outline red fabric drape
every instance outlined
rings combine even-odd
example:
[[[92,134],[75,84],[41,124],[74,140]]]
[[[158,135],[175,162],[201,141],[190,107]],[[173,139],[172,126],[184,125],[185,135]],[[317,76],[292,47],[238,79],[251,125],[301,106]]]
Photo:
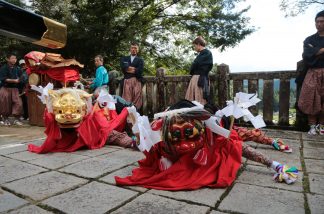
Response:
[[[159,148],[157,145],[149,153],[145,153],[146,158],[140,161],[139,162],[139,168],[134,169],[131,176],[125,177],[126,178],[115,177],[116,183],[119,185],[137,185],[149,188],[163,190],[191,190],[203,187],[211,187],[213,188],[230,186],[235,179],[237,172],[241,165],[242,149],[242,142],[235,131],[232,131],[229,141],[222,136],[213,135],[213,145],[207,147],[207,164],[203,166],[198,165],[193,162],[193,158],[195,154],[186,154],[179,158],[171,167],[164,171],[160,171],[159,167],[160,153]]]
[[[118,115],[115,110],[110,110],[110,116],[111,120],[109,122],[102,114],[102,112],[98,111],[88,115],[85,117],[79,127],[75,129],[60,129],[56,123],[54,115],[45,111],[44,115],[45,119],[45,125],[46,129],[45,131],[47,138],[41,146],[38,146],[31,144],[28,145],[28,150],[32,152],[38,153],[59,152],[72,152],[77,150],[83,147],[87,147],[89,149],[97,149],[102,147],[105,145],[107,138],[112,131],[113,130],[121,131],[124,130],[128,113],[126,108]]]
[[[72,67],[61,67],[57,68],[52,68],[45,70],[35,70],[27,69],[27,74],[30,75],[31,73],[46,74],[52,79],[55,80],[62,82],[65,82],[76,81],[80,79],[79,71],[76,69]]]

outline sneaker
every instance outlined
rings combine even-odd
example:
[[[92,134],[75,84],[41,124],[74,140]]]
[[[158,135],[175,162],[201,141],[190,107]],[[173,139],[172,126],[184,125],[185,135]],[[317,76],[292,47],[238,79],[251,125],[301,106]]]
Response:
[[[12,123],[15,125],[22,126],[23,124],[21,121],[17,120],[16,120]]]
[[[1,120],[0,123],[0,125],[5,125],[4,121]]]
[[[308,130],[308,135],[317,135],[317,132],[316,125],[311,125],[310,128],[309,132]]]
[[[5,126],[10,126],[11,124],[9,120],[5,120],[4,123]]]
[[[318,131],[320,135],[324,135],[324,125],[323,124],[319,124],[318,127]]]

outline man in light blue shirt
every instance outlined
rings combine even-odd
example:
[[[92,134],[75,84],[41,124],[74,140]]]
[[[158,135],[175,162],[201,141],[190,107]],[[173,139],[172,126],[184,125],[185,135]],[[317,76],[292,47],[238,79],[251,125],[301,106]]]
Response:
[[[94,59],[96,68],[96,73],[95,78],[91,84],[90,83],[90,88],[94,91],[94,95],[96,98],[99,94],[101,89],[108,90],[108,86],[109,78],[108,73],[106,69],[103,65],[103,58],[101,55],[97,55]]]

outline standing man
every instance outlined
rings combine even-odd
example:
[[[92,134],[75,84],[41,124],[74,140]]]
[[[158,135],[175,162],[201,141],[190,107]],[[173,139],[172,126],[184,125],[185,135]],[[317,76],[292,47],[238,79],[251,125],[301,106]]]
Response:
[[[20,122],[20,117],[22,113],[22,102],[19,96],[19,90],[18,90],[21,79],[22,72],[18,66],[16,66],[17,59],[14,54],[8,54],[6,58],[7,64],[3,65],[0,69],[0,80],[2,84],[0,91],[0,115],[2,115],[4,119],[4,124],[9,126],[11,124],[8,118],[12,115],[15,116],[14,125],[23,125],[21,121]]]
[[[90,83],[90,88],[94,91],[94,95],[96,98],[99,94],[101,89],[109,90],[108,89],[109,76],[106,69],[103,65],[103,58],[101,55],[97,55],[96,57],[95,55],[94,61],[96,68],[96,72],[94,81]]]
[[[124,75],[123,86],[123,92],[122,96],[126,101],[131,102],[136,106],[137,110],[139,110],[142,106],[142,86],[144,61],[142,58],[138,57],[139,46],[137,43],[133,42],[132,41],[130,49],[131,55],[122,57],[120,63],[121,63],[121,67]]]
[[[190,81],[186,94],[185,98],[190,101],[197,101],[204,105],[209,101],[210,91],[209,83],[209,79],[208,75],[211,70],[213,66],[213,58],[212,54],[209,50],[205,48],[206,44],[205,40],[200,36],[193,41],[194,49],[199,53],[192,64],[190,70],[190,74],[193,75]]]
[[[27,96],[28,84],[28,80],[27,67],[24,59],[20,59],[22,60],[19,60],[19,65],[21,69],[22,73],[20,80],[19,89],[19,94],[21,98],[23,106],[23,116],[24,120],[27,120],[29,116],[28,115],[28,100]]]
[[[319,134],[324,136],[324,10],[316,14],[315,21],[315,25],[318,32],[306,38],[304,42],[303,60],[308,67],[308,70],[303,83],[299,99],[298,104],[299,109],[308,116],[308,121],[310,128],[308,134],[313,135]]]

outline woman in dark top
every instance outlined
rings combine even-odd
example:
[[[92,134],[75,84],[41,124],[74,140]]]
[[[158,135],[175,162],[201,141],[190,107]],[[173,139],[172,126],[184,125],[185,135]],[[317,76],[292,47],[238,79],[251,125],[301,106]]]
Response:
[[[303,60],[309,68],[308,70],[302,86],[301,93],[299,98],[298,105],[301,111],[308,115],[308,121],[310,128],[308,134],[313,135],[319,134],[324,136],[324,11],[321,11],[316,15],[315,22],[317,30],[317,33],[306,38],[304,42]]]
[[[208,102],[210,93],[209,90],[209,80],[208,75],[211,70],[213,66],[213,58],[212,54],[209,50],[205,48],[206,44],[205,40],[199,36],[193,42],[195,50],[199,53],[198,55],[192,64],[190,70],[190,74],[193,75],[190,81],[186,94],[185,99],[192,101],[197,101],[204,105]]]

